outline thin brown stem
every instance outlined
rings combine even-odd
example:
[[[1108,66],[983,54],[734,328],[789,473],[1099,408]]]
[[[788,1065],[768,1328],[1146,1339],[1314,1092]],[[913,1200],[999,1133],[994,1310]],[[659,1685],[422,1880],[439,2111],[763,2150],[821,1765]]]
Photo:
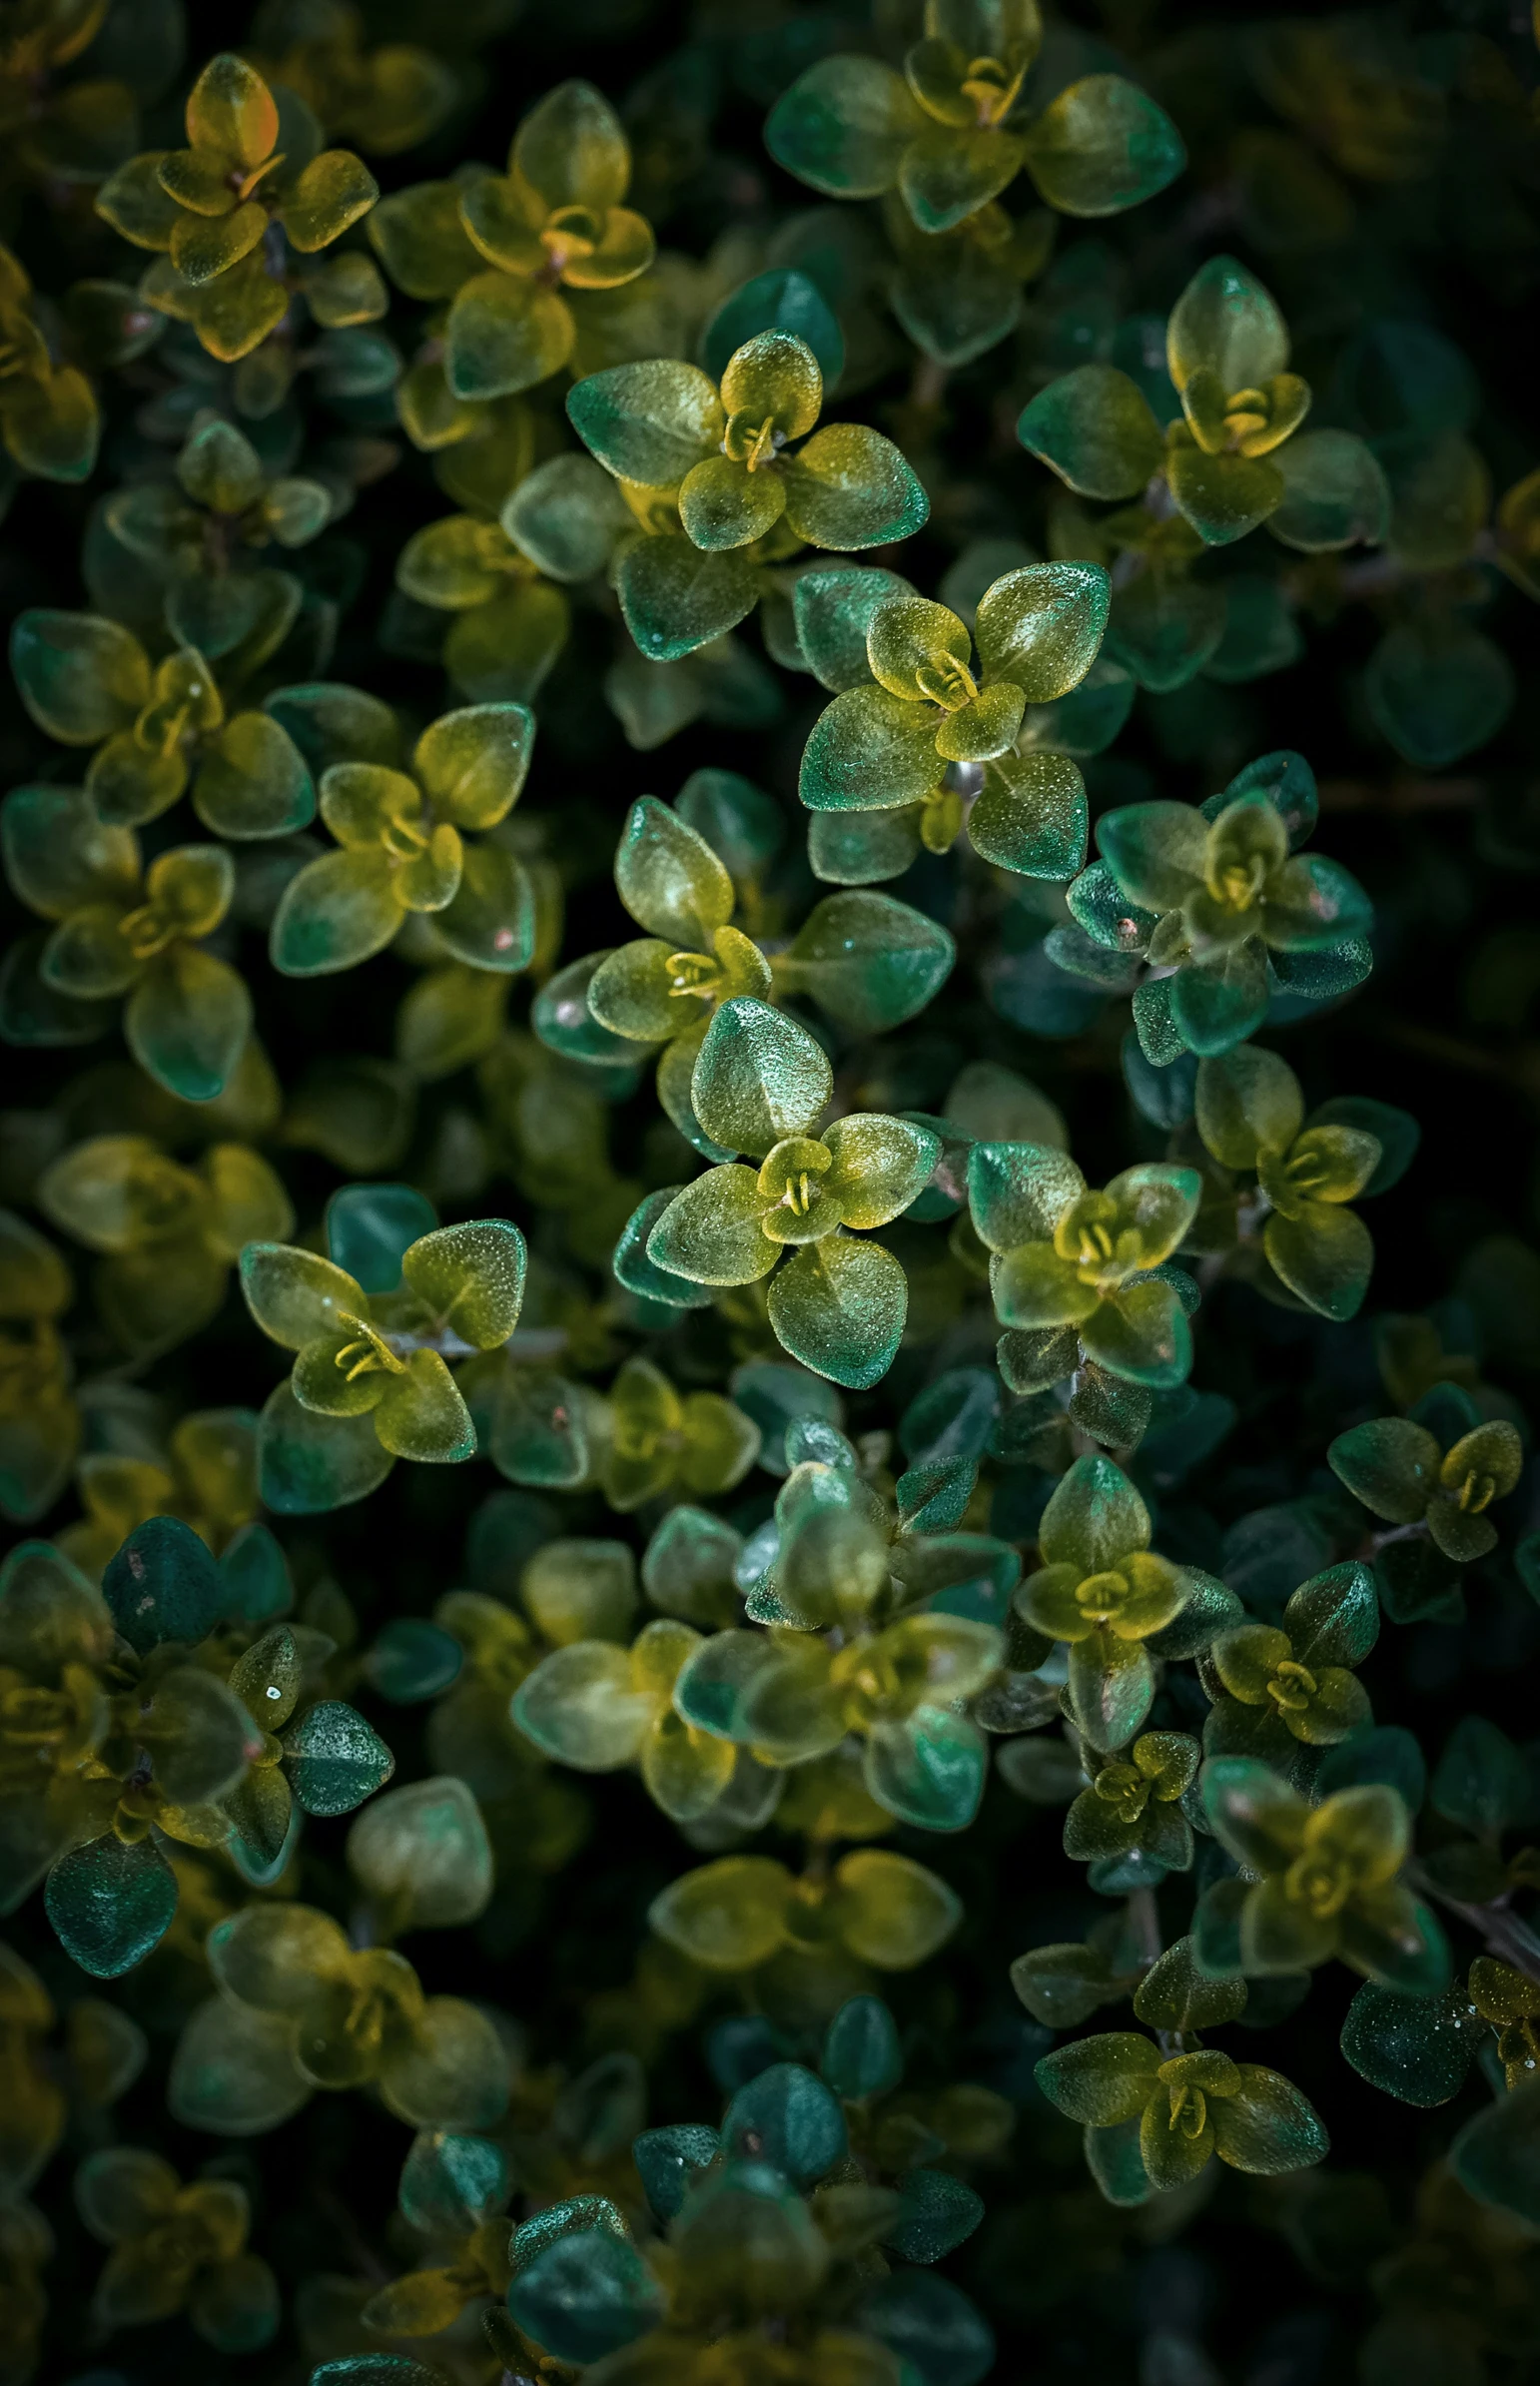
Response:
[[[1420,1867],[1411,1867],[1407,1877],[1418,1890],[1463,1922],[1481,1938],[1489,1953],[1530,1980],[1540,1984],[1540,1937],[1510,1910],[1505,1897],[1480,1906],[1457,1900],[1441,1890]]]

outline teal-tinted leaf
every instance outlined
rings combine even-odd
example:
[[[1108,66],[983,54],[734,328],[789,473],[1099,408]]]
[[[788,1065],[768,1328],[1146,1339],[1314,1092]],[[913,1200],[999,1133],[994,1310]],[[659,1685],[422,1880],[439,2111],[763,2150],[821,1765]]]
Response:
[[[1128,499],[1138,495],[1163,461],[1164,435],[1142,392],[1130,377],[1105,364],[1086,365],[1048,385],[1026,407],[1018,422],[1018,435],[1025,446],[1077,492],[1101,499]]]
[[[649,2204],[656,2217],[665,2224],[677,2215],[693,2182],[720,2152],[721,2140],[718,2130],[699,2124],[678,2124],[645,2130],[632,2141],[631,2154]]]
[[[220,1570],[205,1542],[180,1518],[157,1515],[136,1528],[110,1561],[103,1578],[103,1594],[118,1630],[140,1655],[168,1640],[194,1645],[203,1640],[225,1611],[226,1593]]]
[[[176,1911],[179,1887],[173,1870],[151,1838],[127,1844],[111,1833],[71,1850],[52,1868],[44,1894],[48,1917],[65,1950],[83,1970],[98,1979],[116,1979],[143,1960],[164,1936]]]
[[[859,1036],[881,1034],[917,1017],[948,979],[957,955],[949,931],[922,913],[890,897],[866,891],[853,891],[823,898],[776,965],[778,981],[789,990],[808,993],[841,1025]]]
[[[1340,2041],[1343,2057],[1372,2085],[1402,2101],[1426,2108],[1447,2102],[1458,2092],[1485,2036],[1486,2026],[1462,1983],[1429,1997],[1409,1996],[1367,1982],[1354,1995],[1343,2023]]]
[[[704,552],[681,532],[639,538],[624,551],[615,577],[623,616],[639,651],[650,661],[661,664],[680,660],[729,631],[753,609],[761,588],[754,566],[740,552]]]
[[[888,2005],[877,1995],[863,1993],[847,1998],[828,2026],[819,2065],[824,2077],[838,2096],[854,2099],[880,2094],[897,2085],[903,2076],[904,2064],[896,2022]]]
[[[1364,674],[1364,693],[1373,722],[1404,761],[1421,770],[1442,770],[1478,749],[1500,729],[1513,705],[1516,683],[1507,655],[1480,631],[1456,622],[1441,622],[1435,631],[1406,622],[1389,630],[1371,657]]]
[[[1083,867],[1086,855],[1089,812],[1084,780],[1076,764],[1061,753],[1039,750],[1022,754],[1012,751],[984,765],[984,786],[969,815],[968,831],[975,849],[984,860],[1033,878],[1067,880]]]
[[[723,301],[709,320],[701,336],[700,358],[706,373],[718,383],[734,352],[746,342],[765,331],[780,330],[797,337],[814,354],[822,375],[826,398],[845,368],[845,343],[837,319],[817,284],[795,269],[777,268],[752,277]]]
[[[382,1697],[396,1705],[417,1704],[442,1692],[458,1678],[464,1663],[464,1649],[450,1634],[421,1617],[394,1617],[383,1628],[364,1662],[369,1680]]]
[[[941,713],[926,702],[909,702],[876,685],[854,687],[837,697],[815,724],[803,754],[799,778],[800,799],[813,811],[880,810],[919,800],[941,781],[944,765],[935,745]]]
[[[811,67],[775,103],[763,129],[766,146],[777,163],[824,195],[841,198],[875,198],[895,186],[907,144],[928,122],[902,76],[889,64],[858,55],[836,54]]]
[[[922,2166],[904,2173],[899,2190],[902,2202],[901,2217],[885,2231],[882,2243],[904,2260],[926,2265],[940,2259],[972,2235],[985,2215],[984,2201],[970,2185],[951,2174]]]
[[[263,1502],[281,1516],[322,1513],[365,1498],[383,1482],[394,1461],[379,1442],[372,1415],[329,1417],[300,1406],[287,1381],[276,1389],[263,1409],[259,1438],[259,1477]]]
[[[769,1299],[769,1320],[784,1348],[815,1372],[851,1389],[869,1389],[887,1370],[897,1352],[907,1314],[907,1280],[900,1262],[881,1244],[839,1231],[805,1247],[772,1278]]]
[[[559,2360],[581,2365],[600,2360],[655,2326],[664,2308],[663,2292],[633,2245],[604,2228],[590,2228],[555,2237],[516,2275],[508,2292],[508,2307],[519,2328]]]
[[[385,1184],[357,1184],[344,1187],[329,1199],[324,1219],[328,1251],[332,1261],[353,1276],[367,1294],[384,1294],[397,1291],[401,1282],[401,1260],[412,1241],[436,1228],[439,1220],[432,1202],[412,1186]]]
[[[853,2313],[857,2324],[917,2374],[923,2386],[979,2386],[995,2365],[996,2344],[992,2328],[971,2300],[949,2281],[927,2272],[897,2271],[864,2292]]]
[[[1535,1805],[1529,1769],[1523,1754],[1500,1728],[1480,1716],[1466,1716],[1455,1726],[1431,1779],[1429,1797],[1435,1812],[1482,1839],[1496,1840],[1505,1829],[1530,1820]]]
[[[1461,2184],[1481,2200],[1513,2214],[1532,2226],[1540,2222],[1540,2081],[1530,2081],[1490,2105],[1462,2128],[1448,2154],[1450,2165]]]
[[[844,2157],[848,2149],[847,2129],[838,2099],[818,2075],[801,2064],[773,2064],[736,2092],[722,2121],[722,2142],[729,2154],[768,2162],[799,2187],[809,2187]]]
[[[390,1778],[395,1763],[391,1752],[357,1711],[341,1701],[322,1701],[310,1708],[284,1736],[285,1766],[296,1801],[309,1815],[332,1818],[352,1812]]]
[[[649,1236],[676,1194],[685,1190],[678,1185],[660,1188],[648,1194],[631,1214],[616,1241],[610,1264],[617,1281],[627,1290],[644,1299],[662,1302],[678,1310],[710,1306],[713,1295],[710,1288],[673,1273],[648,1256],[647,1245]]]

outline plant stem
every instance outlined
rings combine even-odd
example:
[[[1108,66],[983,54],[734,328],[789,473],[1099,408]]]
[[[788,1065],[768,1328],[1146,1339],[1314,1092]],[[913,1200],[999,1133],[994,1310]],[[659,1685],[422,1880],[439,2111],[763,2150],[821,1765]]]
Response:
[[[1530,1980],[1540,1984],[1540,1936],[1511,1911],[1505,1898],[1481,1905],[1467,1903],[1442,1892],[1418,1866],[1409,1869],[1408,1878],[1419,1890],[1461,1920],[1481,1938],[1489,1953]]]

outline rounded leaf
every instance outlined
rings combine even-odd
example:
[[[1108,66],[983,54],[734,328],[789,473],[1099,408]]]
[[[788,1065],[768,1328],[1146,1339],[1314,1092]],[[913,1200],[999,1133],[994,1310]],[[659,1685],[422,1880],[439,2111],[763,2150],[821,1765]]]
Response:
[[[859,549],[891,543],[919,531],[929,517],[929,498],[913,469],[894,442],[865,425],[839,422],[817,430],[783,467],[787,521],[798,536],[821,548]]]
[[[808,69],[777,101],[765,123],[764,138],[771,155],[786,170],[825,195],[838,198],[875,198],[895,186],[906,146],[928,121],[900,73],[886,63],[863,56],[836,54]]]
[[[806,1246],[776,1274],[769,1295],[769,1320],[782,1346],[811,1370],[850,1389],[867,1389],[881,1379],[897,1354],[908,1311],[908,1286],[902,1264],[882,1246],[838,1231]]]
[[[1120,75],[1100,74],[1086,77],[1062,90],[1032,125],[1026,139],[1027,167],[1044,200],[1061,212],[1079,217],[1104,218],[1138,205],[1166,187],[1183,169],[1187,157],[1176,127],[1150,95]]]
[[[97,1979],[116,1979],[137,1965],[165,1937],[179,1902],[176,1874],[152,1840],[126,1843],[111,1833],[73,1849],[60,1859],[49,1874],[44,1897],[48,1917],[66,1953],[86,1972]]]

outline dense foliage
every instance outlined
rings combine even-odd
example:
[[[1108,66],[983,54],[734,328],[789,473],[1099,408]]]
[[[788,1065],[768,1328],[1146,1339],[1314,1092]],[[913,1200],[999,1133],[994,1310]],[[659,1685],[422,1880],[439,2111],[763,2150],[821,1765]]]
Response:
[[[1540,1521],[1536,1088],[1540,443],[1520,337],[1540,291],[1540,26],[1498,0],[1276,17],[1188,0],[761,0],[461,1],[0,0],[0,581],[11,626],[0,807],[0,2386],[1526,2386],[1540,2367]]]

